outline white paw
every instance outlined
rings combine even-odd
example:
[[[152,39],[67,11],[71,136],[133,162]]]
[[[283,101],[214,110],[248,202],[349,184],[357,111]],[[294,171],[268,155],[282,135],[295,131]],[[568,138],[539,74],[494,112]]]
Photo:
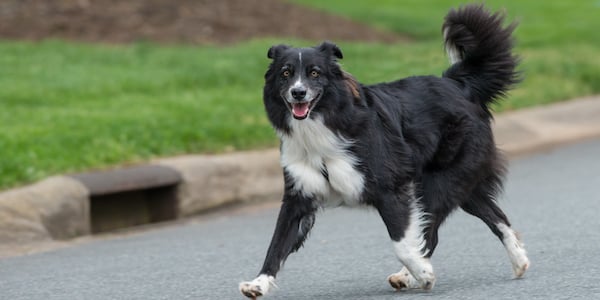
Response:
[[[530,262],[523,244],[520,239],[517,233],[509,227],[503,224],[497,224],[498,229],[502,232],[503,236],[503,243],[504,245],[512,265],[513,272],[516,278],[521,278],[525,273],[530,266]]]
[[[420,287],[425,290],[430,290],[434,287],[436,279],[433,270],[431,266],[431,264],[427,264],[424,268],[418,271],[414,274],[413,275],[417,280],[420,284]]]
[[[406,288],[408,289],[419,288],[420,286],[419,282],[411,275],[405,267],[399,272],[389,275],[387,279],[390,284],[394,289],[399,290]]]
[[[515,258],[516,259],[511,259],[512,266],[515,277],[515,278],[519,278],[523,277],[523,276],[529,267],[530,266],[530,262],[527,256],[526,256],[524,252],[522,255]]]
[[[435,283],[435,276],[432,270],[422,269],[418,280],[410,273],[405,266],[400,272],[389,275],[387,279],[391,286],[397,290],[400,290],[404,288],[411,289],[423,289],[428,290],[432,289]]]
[[[523,244],[518,238],[519,237],[515,235],[517,239],[510,241],[514,243],[511,247],[510,244],[507,248],[511,262],[515,278],[521,278],[525,273],[530,266],[530,262],[527,256],[527,254]]]
[[[241,282],[239,285],[239,289],[242,294],[249,298],[254,299],[258,297],[266,295],[274,284],[274,277],[262,274],[253,280],[249,282]]]

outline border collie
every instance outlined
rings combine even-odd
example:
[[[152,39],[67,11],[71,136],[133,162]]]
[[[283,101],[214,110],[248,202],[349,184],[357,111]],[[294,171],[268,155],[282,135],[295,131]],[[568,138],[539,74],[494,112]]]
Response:
[[[257,278],[239,285],[241,293],[250,298],[266,295],[274,285],[276,275],[289,254],[300,248],[312,227],[319,208],[329,206],[372,206],[378,211],[391,238],[394,252],[404,268],[386,278],[394,289],[413,288],[432,289],[436,280],[430,260],[438,242],[438,229],[448,215],[458,207],[483,221],[502,242],[509,256],[515,276],[522,277],[530,264],[520,239],[496,202],[506,172],[505,161],[496,147],[491,128],[492,114],[489,105],[502,98],[521,78],[516,68],[519,59],[511,53],[513,42],[511,35],[516,25],[503,26],[504,14],[488,12],[482,5],[467,5],[448,13],[442,28],[446,49],[452,65],[440,77],[417,76],[386,83],[364,85],[342,70],[338,62],[343,56],[339,47],[329,41],[312,48],[295,48],[284,45],[272,46],[267,53],[272,61],[266,73],[263,98],[267,115],[281,141],[280,150],[285,183],[285,190],[275,230],[262,267]]]

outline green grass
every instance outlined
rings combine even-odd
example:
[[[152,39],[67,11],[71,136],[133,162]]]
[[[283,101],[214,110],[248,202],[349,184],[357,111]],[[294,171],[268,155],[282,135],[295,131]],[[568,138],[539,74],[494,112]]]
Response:
[[[280,39],[261,39],[226,47],[162,46],[146,43],[118,46],[77,44],[59,41],[29,42],[0,41],[0,188],[23,184],[53,174],[71,172],[141,161],[153,157],[192,153],[209,153],[276,146],[277,142],[264,114],[261,97],[264,72],[268,63],[265,53],[271,44],[285,42],[300,46],[312,45],[316,42]],[[519,19],[517,52],[524,58],[521,70],[525,72],[526,79],[497,110],[512,109],[553,102],[600,91],[600,35],[595,33],[600,24],[600,1],[540,1],[529,0],[506,3],[509,19]],[[295,0],[302,3],[343,14],[381,28],[408,33],[416,39],[414,43],[391,45],[338,42],[344,53],[343,67],[365,83],[385,81],[416,74],[440,74],[448,65],[441,45],[440,28],[443,16],[449,7],[456,6],[457,1],[402,1],[401,6],[392,1],[379,1],[374,5],[367,2]],[[500,1],[488,1],[493,9],[504,7]]]
[[[516,33],[519,40],[519,44],[525,46],[546,46],[560,42],[600,44],[600,37],[597,33],[597,29],[600,24],[600,20],[597,16],[600,12],[600,2],[596,0],[585,0],[563,1],[559,0],[537,1],[533,0],[513,1],[486,0],[485,5],[494,11],[503,10],[507,13],[509,20],[517,20],[520,25]],[[441,34],[441,23],[449,8],[456,8],[462,4],[471,2],[482,3],[480,1],[442,0],[431,0],[427,1],[413,0],[397,1],[393,0],[359,1],[332,0],[328,1],[312,0],[293,0],[292,2],[308,5],[333,13],[345,15],[368,24],[372,24],[378,28],[407,33],[420,40],[429,39],[438,40]]]
[[[144,44],[129,46],[93,46],[52,41],[39,43],[0,42],[0,143],[0,186],[10,186],[20,182],[34,180],[53,173],[78,170],[144,159],[155,156],[194,152],[216,152],[231,149],[243,149],[275,145],[260,101],[263,69],[266,62],[264,43],[245,44],[242,48],[227,48],[161,47]],[[258,59],[239,59],[242,54]]]
[[[516,51],[523,59],[520,69],[525,75],[525,81],[513,92],[508,100],[501,103],[496,109],[500,111],[550,103],[571,98],[600,92],[600,34],[596,33],[600,25],[600,0],[577,0],[573,1],[551,0],[542,2],[533,0],[521,1],[510,1],[488,0],[485,5],[494,11],[503,10],[507,13],[508,21],[516,21],[520,24],[515,32],[517,43]],[[441,24],[444,16],[450,7],[457,7],[469,1],[445,0],[421,1],[417,0],[396,1],[392,0],[379,0],[375,2],[335,0],[326,1],[312,0],[292,0],[295,2],[346,16],[381,29],[407,33],[417,40],[416,45],[405,45],[407,55],[417,59],[434,55],[436,60],[429,62],[442,70],[445,62],[438,62],[437,54],[441,44]],[[410,53],[410,49],[422,45],[426,48],[421,52]]]

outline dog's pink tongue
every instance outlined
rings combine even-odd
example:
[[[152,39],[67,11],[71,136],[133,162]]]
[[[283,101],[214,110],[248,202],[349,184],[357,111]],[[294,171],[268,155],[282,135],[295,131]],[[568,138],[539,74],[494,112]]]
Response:
[[[299,117],[303,117],[307,115],[308,113],[309,107],[309,103],[303,102],[305,103],[298,103],[292,104],[292,109],[294,116]]]

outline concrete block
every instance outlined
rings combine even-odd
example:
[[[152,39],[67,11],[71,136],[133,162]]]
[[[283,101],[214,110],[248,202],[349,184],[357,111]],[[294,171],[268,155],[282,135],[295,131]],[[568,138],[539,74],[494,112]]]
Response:
[[[4,243],[14,242],[19,243],[57,239],[66,239],[90,233],[90,228],[88,191],[77,181],[65,176],[55,176],[25,187],[10,190],[0,193],[0,240]]]
[[[177,188],[179,203],[179,216],[189,216],[220,205],[238,202],[247,202],[271,200],[276,200],[283,195],[283,177],[279,161],[279,152],[277,148],[264,151],[252,151],[220,155],[204,155],[184,156],[159,160],[154,162],[155,163],[167,166],[179,171],[183,177],[183,181]]]

